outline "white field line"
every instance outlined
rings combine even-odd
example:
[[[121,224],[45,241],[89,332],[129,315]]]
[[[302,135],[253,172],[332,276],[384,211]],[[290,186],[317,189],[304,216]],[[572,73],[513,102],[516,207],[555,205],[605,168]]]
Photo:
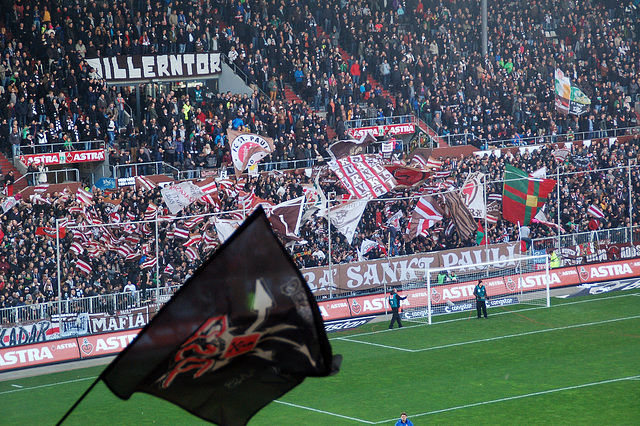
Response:
[[[339,338],[338,340],[346,341],[354,343],[384,347],[390,349],[408,352],[419,352],[461,346],[471,344],[488,342],[492,341],[524,336],[555,331],[598,325],[615,322],[628,320],[639,319],[640,315],[635,316],[626,317],[572,325],[549,328],[538,330],[493,337],[468,341],[417,349],[410,349],[376,344],[368,342],[345,338]]]
[[[286,402],[278,400],[274,400],[273,402],[308,411],[324,414],[331,416],[355,421],[361,423],[373,425],[381,422],[374,422],[343,415],[313,408],[291,403]]]
[[[486,401],[482,401],[474,403],[452,407],[415,414],[410,415],[411,418],[421,417],[463,409],[515,400],[543,395],[584,388],[594,386],[619,382],[640,379],[640,375],[638,375],[595,382],[547,390]],[[392,424],[398,419],[388,419],[380,421],[369,421],[362,419],[352,417],[300,405],[276,400],[274,402],[291,407],[314,412],[361,423],[373,425],[380,424]]]
[[[408,352],[416,352],[416,350],[403,348],[380,344],[369,342],[362,341],[346,338],[339,338],[339,340],[344,341],[367,345],[374,346],[401,351]]]
[[[560,388],[536,392],[497,399],[494,400],[484,401],[459,406],[442,409],[416,414],[412,414],[410,418],[420,417],[463,409],[471,408],[484,405],[492,404],[514,400],[554,393],[600,385],[632,380],[636,380],[640,379],[640,375],[607,380]],[[391,419],[375,422],[375,424],[391,423],[396,419]]]
[[[23,387],[16,389],[5,391],[0,392],[0,395],[3,395],[12,393],[17,392],[37,389],[49,387],[59,385],[72,383],[89,380],[92,380],[96,378],[96,376],[92,377],[89,377],[76,379],[65,381],[41,385],[30,387]],[[16,386],[15,384],[11,386]]]
[[[560,304],[558,305],[552,305],[550,308],[559,308],[565,306],[599,301],[634,296],[640,296],[640,293],[629,293],[631,294],[626,294],[588,299]],[[548,309],[548,308],[540,306],[541,307],[533,307],[510,312],[512,311],[500,312],[494,312],[496,308],[495,307],[490,310],[492,316],[499,315],[508,315],[514,312],[519,313],[533,310]],[[359,333],[350,335],[347,337],[352,338],[362,336],[391,332],[397,332],[401,329],[384,329],[382,330]],[[460,317],[458,318],[434,322],[431,326],[469,320],[469,317]],[[415,322],[415,325],[408,326],[404,326],[403,329],[407,329],[417,327],[429,326],[429,324],[422,322]],[[328,340],[343,340],[343,337],[333,337]],[[402,322],[410,323],[411,321],[406,320]]]

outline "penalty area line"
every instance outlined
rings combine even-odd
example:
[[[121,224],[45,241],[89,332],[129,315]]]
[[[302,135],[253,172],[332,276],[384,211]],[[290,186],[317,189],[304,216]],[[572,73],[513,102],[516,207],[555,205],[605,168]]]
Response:
[[[347,337],[343,337],[339,338],[336,338],[336,340],[340,340],[350,342],[362,344],[379,347],[406,352],[415,352],[416,350],[386,345],[375,343],[346,338]]]
[[[431,411],[417,414],[412,414],[410,418],[421,417],[463,409],[471,408],[486,405],[504,402],[531,397],[572,390],[601,385],[620,382],[640,379],[640,375],[632,376],[612,379],[578,385],[559,388],[508,397],[492,400],[479,402]],[[375,422],[376,424],[380,424],[393,422],[395,420],[393,419]]]
[[[338,414],[323,410],[316,409],[296,404],[286,402],[278,400],[274,400],[273,402],[292,407],[305,410],[327,415],[344,419],[346,419],[365,424],[373,425],[378,423],[369,421],[348,416]]]
[[[96,379],[95,375],[94,377],[81,378],[77,379],[59,382],[41,385],[30,387],[21,387],[16,389],[5,391],[0,392],[0,395],[3,395],[22,391],[31,390],[49,387],[59,385],[73,383],[83,381]],[[20,386],[18,385],[11,385],[14,386]]]

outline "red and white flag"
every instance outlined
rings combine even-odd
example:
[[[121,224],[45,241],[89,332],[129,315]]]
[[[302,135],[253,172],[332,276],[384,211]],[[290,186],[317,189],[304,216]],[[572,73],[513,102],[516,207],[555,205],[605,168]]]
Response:
[[[417,153],[414,153],[414,154],[409,165],[413,167],[416,167],[422,169],[426,169],[428,163],[423,156]]]
[[[70,249],[72,251],[77,255],[81,255],[84,251],[83,245],[78,242],[75,242],[71,244]]]
[[[91,204],[93,196],[91,193],[85,190],[80,187],[78,187],[76,194],[76,198],[82,203],[87,204]]]
[[[129,221],[135,221],[136,217],[132,212],[127,212],[126,215],[126,219]]]
[[[217,245],[216,239],[207,232],[205,231],[203,234],[203,243],[207,246],[215,244]]]
[[[196,226],[204,221],[204,217],[200,216],[196,217],[194,217],[184,222],[184,226],[189,230]]]
[[[133,246],[136,246],[140,241],[140,237],[132,235],[125,237],[125,241],[129,244]]]
[[[125,261],[134,261],[139,259],[143,255],[139,252],[134,252],[136,253],[132,253],[126,256]]]
[[[220,207],[221,203],[221,202],[211,194],[205,194],[202,198],[201,196],[201,201],[205,202],[213,206]]]
[[[174,233],[174,238],[187,239],[189,238],[189,234],[188,230],[176,227]]]
[[[200,235],[194,235],[196,236],[191,236],[184,244],[183,242],[183,246],[188,247],[194,246],[197,247],[199,246],[201,241],[202,241],[202,236]]]
[[[389,171],[383,166],[381,157],[377,155],[355,155],[328,162],[330,169],[335,173],[342,184],[352,196],[359,199],[364,198],[377,198],[387,193],[397,186],[397,181]]]
[[[594,204],[592,204],[588,209],[588,214],[593,217],[597,219],[601,219],[605,218],[605,214],[604,213],[599,207]]]
[[[86,262],[81,259],[77,259],[76,266],[76,268],[82,272],[83,272],[88,275],[92,273],[92,268],[90,264]]]
[[[450,170],[443,171],[441,170],[439,171],[434,172],[433,177],[436,178],[447,178],[451,175],[452,171]]]
[[[34,187],[34,192],[46,192],[50,185],[48,184],[41,184]]]
[[[125,244],[123,244],[118,247],[117,252],[119,255],[125,258],[130,254],[132,254],[134,251],[131,247]]]
[[[152,181],[146,177],[144,176],[138,176],[134,179],[136,180],[136,185],[146,191],[150,191],[154,189],[157,185]]]
[[[120,223],[121,219],[120,213],[114,212],[110,214],[109,215],[110,221],[113,223]]]
[[[252,191],[251,193],[247,193],[243,191],[239,191],[238,200],[238,207],[244,210],[248,210],[251,209],[256,198],[256,194]]]
[[[217,194],[218,190],[218,189],[217,185],[215,181],[212,181],[208,183],[200,187],[200,188],[205,195],[208,194]]]
[[[157,258],[153,257],[154,258],[149,258],[144,261],[140,266],[141,271],[142,270],[151,268],[155,267],[157,262]]]
[[[443,215],[440,208],[438,204],[433,197],[429,196],[419,198],[414,211],[416,213],[424,219],[428,221],[426,226],[429,228],[439,221],[443,220]]]
[[[426,164],[426,168],[429,169],[437,170],[441,170],[444,163],[443,161],[434,159],[433,157],[429,157],[429,158]]]
[[[174,267],[170,264],[167,264],[163,271],[163,274],[166,275],[172,275],[174,271]]]
[[[198,254],[197,250],[193,247],[188,247],[185,251],[185,253],[187,257],[190,262],[193,262],[198,259]]]
[[[145,211],[145,220],[153,220],[157,217],[158,207],[153,203],[149,203],[146,210]]]

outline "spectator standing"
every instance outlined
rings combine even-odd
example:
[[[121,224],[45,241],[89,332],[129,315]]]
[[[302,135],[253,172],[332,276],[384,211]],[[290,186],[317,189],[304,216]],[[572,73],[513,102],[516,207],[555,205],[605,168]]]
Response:
[[[15,183],[15,179],[13,170],[10,170],[5,176],[4,180],[5,188],[5,192],[7,196],[13,196],[13,184]]]

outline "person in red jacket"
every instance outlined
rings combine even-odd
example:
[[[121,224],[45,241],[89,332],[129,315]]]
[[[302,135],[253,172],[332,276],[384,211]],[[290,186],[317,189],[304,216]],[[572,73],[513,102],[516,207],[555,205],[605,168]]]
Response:
[[[351,74],[354,85],[354,86],[358,86],[361,74],[361,68],[359,63],[356,59],[356,61],[354,61],[350,68],[350,74]]]

